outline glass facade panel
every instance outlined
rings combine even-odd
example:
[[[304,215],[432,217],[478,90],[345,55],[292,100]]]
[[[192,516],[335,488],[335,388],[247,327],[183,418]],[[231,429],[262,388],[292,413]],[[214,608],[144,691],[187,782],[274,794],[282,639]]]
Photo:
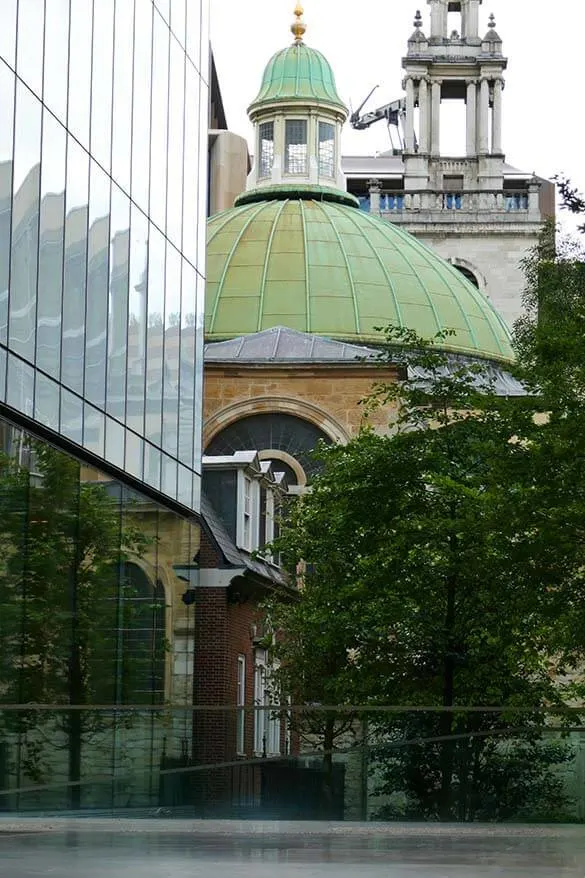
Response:
[[[107,373],[107,399],[106,408],[109,414],[121,421],[125,422],[126,406],[125,393],[126,387],[129,281],[130,239],[130,200],[116,185],[112,185],[110,225],[110,251],[108,352]]]
[[[293,175],[307,173],[307,120],[286,120],[285,125],[285,173]]]
[[[17,72],[19,76],[35,93],[38,97],[42,97],[43,75],[43,50],[45,5],[44,0],[19,0],[18,9],[17,52]],[[2,14],[2,27],[4,27],[4,8]]]
[[[2,778],[0,810],[53,811],[156,805],[161,798],[160,784],[153,779],[166,759],[178,759],[191,748],[192,722],[186,707],[190,702],[194,643],[194,608],[179,600],[186,588],[184,577],[199,549],[199,527],[100,471],[0,420],[0,493],[3,514],[0,520],[0,630],[3,648],[0,657],[0,727],[2,731]],[[61,417],[73,434],[81,420],[75,395],[64,392]],[[99,412],[86,405],[83,420],[88,447],[100,434]],[[118,456],[122,426],[111,421],[105,433]],[[40,712],[5,707],[32,703],[51,705],[53,709]],[[84,705],[84,709],[69,710],[69,705]]]
[[[43,100],[45,104],[58,118],[65,125],[67,120],[68,76],[69,52],[70,0],[51,0],[46,4],[45,27],[43,85]],[[106,62],[102,65],[96,64],[97,69],[103,68],[106,76]]]
[[[65,224],[61,358],[61,382],[79,394],[83,393],[85,334],[85,311],[87,284],[89,169],[89,155],[70,134],[67,139],[66,211]]]
[[[67,138],[65,129],[50,113],[44,112],[43,119],[41,178],[38,288],[36,365],[58,380],[60,376],[60,364],[64,254],[65,198],[66,186],[66,154]]]
[[[130,2],[117,2],[115,10],[113,71],[113,114],[112,133],[112,176],[119,186],[128,193],[130,193],[132,112],[133,106],[133,95],[132,78],[133,74],[134,14],[134,4]],[[146,107],[142,105],[143,112]]]
[[[0,61],[0,103],[3,115],[3,123],[0,127],[0,343],[6,343],[7,334],[9,280],[10,266],[10,245],[12,206],[13,143],[14,102],[15,78],[7,66]]]
[[[2,27],[0,27],[0,57],[14,69],[15,63],[16,39],[17,11],[17,0],[4,0],[2,7]]]
[[[91,155],[109,174],[111,165],[113,64],[105,63],[105,59],[112,59],[114,50],[114,8],[115,0],[95,0],[99,5],[99,14],[94,15],[93,30],[93,63],[91,89],[92,100],[91,107]],[[98,63],[98,59],[104,59],[104,63]]]
[[[153,63],[151,116],[152,120],[151,137],[150,202],[149,212],[152,220],[164,233],[166,229],[167,213],[166,209],[168,154],[168,132],[170,49],[170,32],[160,15],[155,14],[153,25]]]
[[[92,0],[74,0],[70,7],[70,37],[68,82],[69,84],[67,124],[69,129],[85,148],[89,148],[89,133],[91,97],[92,21]],[[132,4],[122,3],[122,7],[132,6]]]
[[[4,116],[0,132],[0,356],[8,381],[0,381],[0,410],[9,414],[9,406],[42,425],[76,446],[160,490],[173,500],[199,497],[200,461],[192,456],[201,422],[201,297],[197,298],[197,278],[204,277],[208,85],[196,69],[207,52],[208,35],[199,0],[154,4],[149,0],[50,0],[7,0],[2,5],[0,44],[0,102]],[[178,460],[190,477],[177,479]]]
[[[151,4],[138,2],[135,11],[134,46],[134,93],[140,95],[140,101],[134,101],[132,120],[132,168],[131,193],[133,201],[144,210],[148,211],[150,175],[150,112],[152,77],[152,33],[154,9]]]
[[[9,301],[9,344],[13,350],[30,362],[34,361],[38,264],[40,179],[41,135],[41,104],[27,87],[18,81],[16,92],[12,226]]]

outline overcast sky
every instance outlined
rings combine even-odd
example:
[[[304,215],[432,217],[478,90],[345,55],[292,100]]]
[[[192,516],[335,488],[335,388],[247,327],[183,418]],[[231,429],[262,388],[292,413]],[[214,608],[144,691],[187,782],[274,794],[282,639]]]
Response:
[[[505,75],[503,144],[509,163],[545,177],[564,172],[585,190],[585,111],[582,39],[585,32],[585,3],[581,0],[558,0],[550,4],[519,0],[485,0],[480,11],[480,36],[486,32],[489,14],[493,11],[509,64]],[[371,109],[402,96],[402,62],[417,7],[422,10],[425,34],[430,32],[429,6],[422,0],[305,0],[306,42],[324,53],[334,69],[341,98],[356,107],[375,84],[380,86],[365,109]],[[289,30],[295,0],[211,0],[212,42],[230,129],[251,139],[251,127],[244,112],[258,90],[264,66],[272,54],[293,40]],[[385,122],[379,122],[366,132],[355,132],[347,125],[344,130],[343,150],[344,154],[370,154],[390,148]],[[451,102],[451,115],[446,117],[442,128],[453,130],[443,139],[442,150],[451,152],[464,139],[464,129],[457,122],[456,109]]]

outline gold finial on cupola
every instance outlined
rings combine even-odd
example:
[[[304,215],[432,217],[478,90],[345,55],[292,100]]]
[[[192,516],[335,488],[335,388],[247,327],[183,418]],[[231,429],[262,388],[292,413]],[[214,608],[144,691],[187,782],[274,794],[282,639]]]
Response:
[[[307,27],[302,18],[304,11],[303,7],[300,2],[297,2],[294,12],[296,19],[291,26],[291,30],[295,38],[295,43],[299,44],[303,42],[303,37],[306,31]]]

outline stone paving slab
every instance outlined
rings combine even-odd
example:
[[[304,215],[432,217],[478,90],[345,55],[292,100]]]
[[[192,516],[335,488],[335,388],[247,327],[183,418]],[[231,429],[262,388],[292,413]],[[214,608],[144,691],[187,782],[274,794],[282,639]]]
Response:
[[[20,819],[0,818],[0,878],[31,878],[44,875],[56,878],[184,878],[357,878],[525,878],[585,878],[585,826],[455,826],[422,824],[342,824],[230,821],[36,818]]]

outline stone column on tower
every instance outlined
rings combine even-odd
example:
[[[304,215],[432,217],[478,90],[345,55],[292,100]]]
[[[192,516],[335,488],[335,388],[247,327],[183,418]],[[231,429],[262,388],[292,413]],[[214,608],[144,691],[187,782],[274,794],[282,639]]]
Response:
[[[478,154],[477,142],[477,79],[471,78],[466,80],[467,89],[466,102],[466,153],[469,158]]]
[[[405,146],[407,152],[413,152],[415,144],[414,135],[414,81],[411,76],[407,76],[405,80],[406,98],[405,138]]]
[[[428,81],[426,77],[422,77],[419,82],[419,95],[418,99],[419,105],[419,152],[426,154],[429,152],[429,111],[428,88]]]
[[[494,83],[493,102],[492,133],[492,153],[498,155],[502,153],[502,94],[504,82],[502,78],[497,78]]]
[[[485,155],[489,153],[489,145],[488,141],[489,131],[489,81],[487,77],[482,77],[480,83],[478,115],[479,138],[478,136],[479,146],[479,153]]]
[[[441,39],[447,36],[448,9],[446,0],[426,0],[431,7],[431,40]]]
[[[479,10],[482,0],[462,0],[462,35],[466,40],[471,39],[478,39],[479,35]]]
[[[440,126],[441,104],[441,98],[442,80],[438,79],[433,79],[431,89],[431,153],[436,156],[440,155]]]

